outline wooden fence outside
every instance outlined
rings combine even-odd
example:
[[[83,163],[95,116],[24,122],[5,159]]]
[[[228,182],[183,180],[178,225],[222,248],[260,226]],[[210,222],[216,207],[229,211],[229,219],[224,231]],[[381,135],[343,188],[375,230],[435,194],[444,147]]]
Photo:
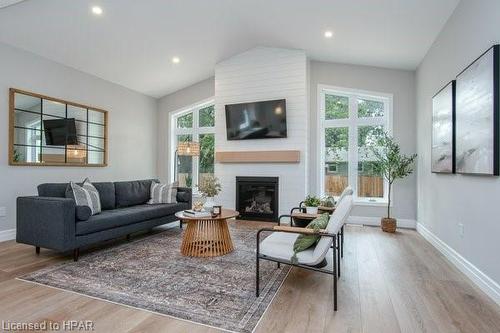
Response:
[[[383,197],[384,191],[384,182],[381,177],[365,176],[358,176],[358,196],[363,197]],[[343,190],[348,184],[348,179],[346,176],[330,175],[325,176],[326,193],[339,196]]]

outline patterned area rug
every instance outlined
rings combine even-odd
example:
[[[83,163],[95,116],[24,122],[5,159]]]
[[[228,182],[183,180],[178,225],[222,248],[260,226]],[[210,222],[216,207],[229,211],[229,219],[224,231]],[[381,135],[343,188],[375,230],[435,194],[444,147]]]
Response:
[[[224,256],[212,258],[197,258],[185,257],[180,254],[180,247],[183,231],[178,228],[169,229],[161,233],[129,243],[81,256],[78,262],[68,262],[38,271],[22,277],[21,279],[67,290],[98,298],[155,312],[235,332],[252,332],[280,287],[290,268],[283,264],[279,270],[273,262],[261,261],[261,297],[255,298],[255,237],[257,228],[247,224],[240,224],[236,221],[230,224],[230,230],[235,250],[231,253]]]

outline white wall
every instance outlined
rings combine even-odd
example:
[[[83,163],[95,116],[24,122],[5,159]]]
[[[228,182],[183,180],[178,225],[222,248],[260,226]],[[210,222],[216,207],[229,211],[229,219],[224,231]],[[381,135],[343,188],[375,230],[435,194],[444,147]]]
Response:
[[[306,196],[308,185],[307,169],[308,157],[308,139],[307,60],[304,51],[259,47],[243,53],[217,64],[215,71],[216,144],[216,151],[282,150],[301,150],[301,161],[297,164],[216,164],[215,169],[216,176],[220,178],[223,190],[218,199],[221,204],[226,207],[235,207],[235,176],[270,176],[279,177],[280,189],[280,214],[284,214],[299,203]],[[228,141],[226,137],[225,116],[225,105],[237,103],[277,99],[286,99],[287,115],[287,138],[277,139],[266,139],[242,141]]]
[[[430,231],[493,280],[500,284],[500,266],[498,256],[500,245],[498,238],[500,234],[500,177],[480,177],[461,175],[440,175],[431,173],[431,129],[432,97],[444,84],[453,79],[463,69],[493,44],[500,42],[500,0],[476,0],[474,1],[461,1],[460,3],[418,68],[416,80],[417,88],[418,165],[418,221]],[[460,238],[458,224],[464,224],[464,235]]]
[[[0,231],[15,228],[15,209],[17,196],[36,194],[36,185],[45,182],[66,182],[70,180],[80,181],[87,177],[95,181],[111,181],[147,178],[156,176],[157,122],[157,102],[154,98],[148,97],[125,88],[45,59],[30,53],[0,43],[0,122],[3,128],[0,134],[0,207],[6,207],[7,217],[0,217]],[[30,167],[8,166],[8,138],[9,90],[12,87],[101,108],[109,111],[109,166],[104,168],[58,167]]]
[[[310,145],[310,168],[309,177],[311,184],[311,192],[320,194],[320,184],[317,184],[317,172],[324,172],[318,161],[319,150],[316,133],[318,115],[317,94],[318,84],[322,84],[348,88],[372,91],[393,94],[393,132],[395,137],[401,145],[402,151],[408,154],[416,152],[415,79],[415,73],[411,71],[395,70],[364,66],[339,64],[312,61],[310,76],[310,126],[311,130]],[[393,213],[396,218],[416,220],[416,173],[406,179],[398,181],[394,186],[394,192]],[[364,206],[357,205],[353,210],[352,215],[364,217],[380,217],[386,214],[384,207]]]
[[[171,156],[169,154],[170,126],[170,114],[174,112],[209,98],[214,97],[215,93],[215,79],[213,77],[207,79],[173,93],[165,96],[160,99],[158,105],[159,110],[158,121],[158,159],[157,166],[160,179],[165,182],[170,180],[170,168],[169,168]]]

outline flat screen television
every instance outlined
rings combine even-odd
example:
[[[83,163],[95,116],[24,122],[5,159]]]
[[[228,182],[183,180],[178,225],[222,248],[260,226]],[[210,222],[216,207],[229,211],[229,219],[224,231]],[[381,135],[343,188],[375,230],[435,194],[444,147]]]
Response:
[[[43,120],[46,144],[48,146],[55,146],[74,145],[78,144],[77,140],[75,120],[74,118],[68,118],[66,119],[57,119]]]
[[[233,140],[264,139],[271,138],[287,138],[286,113],[286,99],[275,100],[236,104],[225,105],[226,118],[227,140]]]

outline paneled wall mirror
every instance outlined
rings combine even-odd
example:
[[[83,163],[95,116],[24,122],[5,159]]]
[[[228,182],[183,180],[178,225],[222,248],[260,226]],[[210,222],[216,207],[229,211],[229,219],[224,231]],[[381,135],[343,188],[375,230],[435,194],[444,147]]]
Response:
[[[107,165],[107,111],[92,107],[59,99],[11,88],[10,92],[9,139],[9,165],[62,166],[82,166],[103,167]]]

